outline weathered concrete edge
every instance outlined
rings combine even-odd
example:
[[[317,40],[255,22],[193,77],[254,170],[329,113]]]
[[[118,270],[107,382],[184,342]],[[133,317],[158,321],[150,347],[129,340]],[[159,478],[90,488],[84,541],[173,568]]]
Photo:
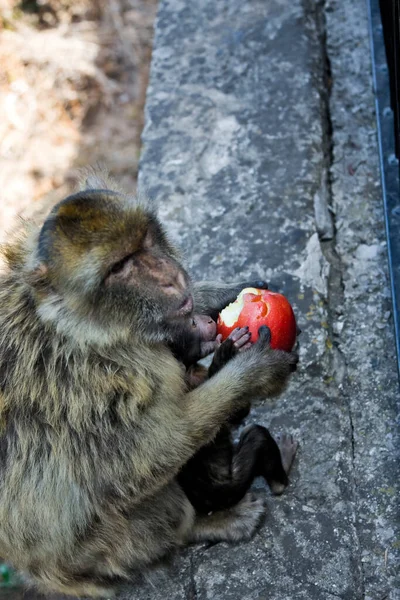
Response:
[[[331,353],[332,361],[331,367],[335,376],[336,386],[348,411],[348,422],[352,437],[351,441],[352,449],[353,477],[350,484],[354,494],[360,465],[360,453],[357,447],[357,439],[358,435],[356,413],[363,400],[363,395],[355,402],[351,398],[358,393],[354,384],[349,383],[348,350],[345,337],[340,335],[346,320],[355,322],[348,314],[344,315],[344,304],[347,312],[351,307],[351,300],[346,295],[346,283],[342,280],[351,276],[347,262],[349,256],[353,260],[352,251],[343,245],[342,221],[351,217],[346,202],[341,201],[340,190],[331,185],[336,176],[335,170],[343,166],[340,152],[345,145],[341,136],[343,129],[340,117],[343,106],[343,98],[336,96],[337,83],[342,82],[350,97],[353,87],[351,79],[354,74],[350,72],[346,74],[340,64],[347,45],[341,45],[340,40],[346,41],[350,28],[354,39],[354,44],[360,43],[364,50],[367,33],[365,7],[362,2],[357,2],[353,10],[362,21],[354,31],[352,19],[346,24],[339,7],[333,3],[329,5],[327,39],[325,43],[326,55],[325,69],[329,71],[329,63],[333,63],[334,95],[327,103],[327,116],[326,123],[329,131],[329,119],[333,125],[333,130],[327,135],[327,167],[322,175],[321,189],[327,193],[318,194],[316,201],[317,214],[315,215],[322,248],[331,266],[331,276],[329,288],[329,304],[330,315],[329,322],[330,332],[335,342]],[[367,98],[366,102],[371,104],[369,56],[367,50],[361,62],[364,69],[364,78],[362,86],[362,94]],[[332,242],[328,242],[332,232],[332,224],[326,228],[324,220],[330,213],[329,207],[332,202],[337,213],[335,224],[336,234]],[[376,188],[369,191],[369,206],[379,203],[379,193]],[[341,185],[345,188],[355,175],[348,172],[341,176]],[[371,155],[372,164],[376,155],[376,147],[369,137],[368,151]],[[318,3],[316,7],[320,18],[325,17],[325,6]],[[358,96],[354,98],[347,97],[348,106],[356,108]],[[374,266],[374,274],[385,265],[380,258]],[[387,577],[379,577],[379,585],[388,589]],[[378,561],[371,560],[371,573],[379,570]],[[365,182],[362,177],[358,186],[358,194],[362,195]],[[357,532],[363,533],[364,527],[357,518]],[[358,231],[356,247],[362,245],[362,236]],[[376,169],[370,178],[370,182],[378,181]],[[362,309],[355,310],[356,318],[363,318]],[[357,537],[360,562],[362,558],[359,535]],[[346,125],[347,131],[353,133],[351,120]],[[365,597],[365,589],[360,589],[359,597]],[[359,357],[364,361],[368,358],[367,352]],[[387,394],[393,399],[393,385]],[[377,240],[383,241],[380,231]],[[371,519],[366,524],[374,526]],[[359,511],[359,503],[357,503],[357,514]],[[353,126],[359,123],[354,121]]]
[[[382,201],[378,160],[378,152],[372,83],[367,4],[364,0],[355,0],[351,3],[340,3],[335,0],[326,0],[324,7],[326,34],[325,44],[327,76],[333,83],[327,104],[331,135],[331,157],[329,171],[329,203],[334,211],[334,237],[332,246],[322,243],[331,266],[330,289],[330,318],[335,340],[333,350],[333,374],[347,404],[352,437],[353,487],[357,533],[363,577],[361,597],[367,599],[400,597],[399,511],[395,504],[400,496],[399,471],[394,462],[399,455],[400,443],[396,423],[400,408],[392,320],[388,318],[390,298]],[[370,332],[368,342],[358,326],[365,321],[365,304],[372,308],[368,314]],[[364,277],[368,284],[359,292],[356,279]],[[381,409],[376,411],[376,403],[381,403]],[[375,352],[383,358],[375,360]]]

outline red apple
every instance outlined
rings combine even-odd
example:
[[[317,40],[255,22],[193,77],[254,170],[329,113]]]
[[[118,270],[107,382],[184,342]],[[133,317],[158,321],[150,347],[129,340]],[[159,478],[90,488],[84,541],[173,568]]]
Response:
[[[271,348],[292,351],[296,338],[296,323],[294,314],[291,306],[287,299],[281,294],[256,288],[246,288],[241,291],[236,300],[221,311],[217,323],[217,333],[222,335],[224,341],[236,327],[243,327],[248,326],[252,336],[250,341],[255,342],[258,338],[258,329],[263,325],[268,326],[271,331]]]

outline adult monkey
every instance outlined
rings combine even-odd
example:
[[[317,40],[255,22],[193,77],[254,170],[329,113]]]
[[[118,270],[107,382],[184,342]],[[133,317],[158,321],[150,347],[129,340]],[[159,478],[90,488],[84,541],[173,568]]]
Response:
[[[107,596],[122,582],[181,544],[194,539],[240,539],[254,530],[264,509],[262,503],[249,497],[219,517],[198,517],[175,478],[181,467],[205,444],[214,438],[221,425],[255,395],[280,393],[297,361],[297,355],[271,349],[264,337],[248,351],[233,358],[221,371],[197,389],[187,393],[182,368],[168,347],[176,326],[195,309],[212,316],[235,297],[241,288],[260,284],[250,281],[234,285],[192,284],[151,208],[120,191],[101,174],[92,174],[82,191],[61,201],[50,213],[41,229],[28,231],[24,237],[3,250],[10,270],[0,280],[0,554],[28,574],[40,588],[78,595]]]

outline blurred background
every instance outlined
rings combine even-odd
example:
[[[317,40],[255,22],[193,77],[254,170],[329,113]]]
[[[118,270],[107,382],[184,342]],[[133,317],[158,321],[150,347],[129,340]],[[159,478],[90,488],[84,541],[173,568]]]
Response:
[[[143,112],[150,64],[157,0],[0,0],[0,243],[5,239],[7,231],[13,228],[18,214],[30,216],[59,200],[75,189],[79,167],[102,161],[128,190],[135,190],[140,149],[140,137],[143,125]]]

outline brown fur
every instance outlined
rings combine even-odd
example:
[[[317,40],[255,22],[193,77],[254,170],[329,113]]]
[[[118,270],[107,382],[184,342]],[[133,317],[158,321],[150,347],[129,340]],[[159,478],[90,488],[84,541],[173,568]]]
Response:
[[[180,469],[199,448],[214,438],[221,424],[253,394],[278,393],[284,386],[296,357],[258,345],[234,359],[213,378],[187,394],[182,368],[167,346],[183,300],[193,294],[196,308],[215,313],[234,298],[240,289],[254,282],[231,285],[202,284],[193,286],[151,208],[117,191],[102,189],[109,184],[103,176],[92,173],[86,190],[69,198],[53,209],[41,230],[28,230],[22,239],[4,250],[10,270],[0,278],[0,554],[26,573],[40,588],[78,595],[109,595],[117,584],[189,540],[205,537],[232,539],[227,533],[229,514],[225,518],[223,532],[196,520],[194,511],[175,478]],[[259,519],[259,507],[252,513],[247,503],[244,511],[236,510],[232,528],[250,533]]]

